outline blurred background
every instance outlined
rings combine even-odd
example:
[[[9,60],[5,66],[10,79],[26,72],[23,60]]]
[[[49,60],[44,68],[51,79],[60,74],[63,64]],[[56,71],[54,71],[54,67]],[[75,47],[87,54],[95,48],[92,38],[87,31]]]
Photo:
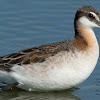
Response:
[[[100,0],[0,0],[0,56],[1,56],[14,52],[24,49],[40,45],[57,42],[73,38],[74,36],[74,26],[73,21],[74,23],[74,17],[77,10],[79,8],[85,5],[90,5],[94,7],[100,11]],[[99,100],[100,98],[100,59],[99,59],[96,67],[93,73],[92,74],[86,81],[79,85],[75,88],[64,91],[44,93],[38,93],[25,91],[15,88],[15,89],[4,92],[0,91],[0,100],[24,100],[22,99],[31,100],[36,100],[34,99],[41,100],[91,100]],[[97,38],[100,45],[100,29],[94,29]],[[0,86],[4,85],[1,81]]]

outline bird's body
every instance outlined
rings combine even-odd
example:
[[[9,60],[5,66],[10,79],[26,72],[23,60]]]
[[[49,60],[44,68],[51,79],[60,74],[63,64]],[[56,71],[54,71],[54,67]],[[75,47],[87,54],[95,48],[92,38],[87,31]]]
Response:
[[[89,23],[87,19],[81,16],[83,15],[79,13],[85,10],[83,9],[88,9],[87,13],[96,12],[96,13],[99,12],[95,9],[89,6],[85,6],[85,7],[79,9],[77,12],[75,19],[75,37],[71,40],[67,40],[62,42],[44,45],[20,51],[4,56],[0,58],[0,80],[6,83],[11,84],[18,82],[17,87],[27,90],[32,91],[43,91],[60,90],[67,89],[72,87],[82,82],[89,77],[89,76],[95,67],[96,64],[98,59],[99,53],[99,48],[98,43],[96,39],[95,35],[91,27],[96,27],[96,24]],[[91,13],[97,17],[95,18],[99,20],[99,18],[93,13]],[[87,23],[82,23],[85,21],[87,21]]]

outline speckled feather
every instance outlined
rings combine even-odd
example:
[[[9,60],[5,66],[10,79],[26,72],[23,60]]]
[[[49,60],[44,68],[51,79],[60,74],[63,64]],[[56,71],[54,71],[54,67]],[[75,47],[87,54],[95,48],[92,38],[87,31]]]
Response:
[[[45,61],[48,57],[56,55],[58,52],[63,51],[68,51],[72,50],[74,53],[74,49],[72,47],[72,43],[71,41],[73,40],[69,40],[65,41],[56,43],[54,43],[46,45],[39,46],[23,50],[7,55],[6,55],[2,57],[0,57],[0,70],[4,70],[9,72],[11,67],[15,64],[21,65],[33,63],[41,63]]]

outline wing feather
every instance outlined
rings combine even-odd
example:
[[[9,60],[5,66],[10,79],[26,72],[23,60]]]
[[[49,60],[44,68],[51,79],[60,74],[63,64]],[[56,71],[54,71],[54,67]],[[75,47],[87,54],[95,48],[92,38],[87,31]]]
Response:
[[[37,63],[41,63],[45,61],[46,59],[47,58],[51,56],[53,56],[59,52],[62,51],[69,51],[69,50],[71,46],[70,46],[71,44],[70,43],[72,42],[68,41],[62,41],[64,42],[60,42],[46,45],[39,46],[23,50],[10,54],[6,55],[2,57],[0,57],[0,70],[3,70],[10,71],[10,68],[15,64],[21,65],[24,64]]]

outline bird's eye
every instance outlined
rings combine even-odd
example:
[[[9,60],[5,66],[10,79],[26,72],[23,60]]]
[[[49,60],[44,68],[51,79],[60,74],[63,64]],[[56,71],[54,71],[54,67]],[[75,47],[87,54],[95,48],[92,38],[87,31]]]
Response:
[[[90,13],[88,14],[89,18],[90,18],[94,19],[95,18],[93,14]]]

